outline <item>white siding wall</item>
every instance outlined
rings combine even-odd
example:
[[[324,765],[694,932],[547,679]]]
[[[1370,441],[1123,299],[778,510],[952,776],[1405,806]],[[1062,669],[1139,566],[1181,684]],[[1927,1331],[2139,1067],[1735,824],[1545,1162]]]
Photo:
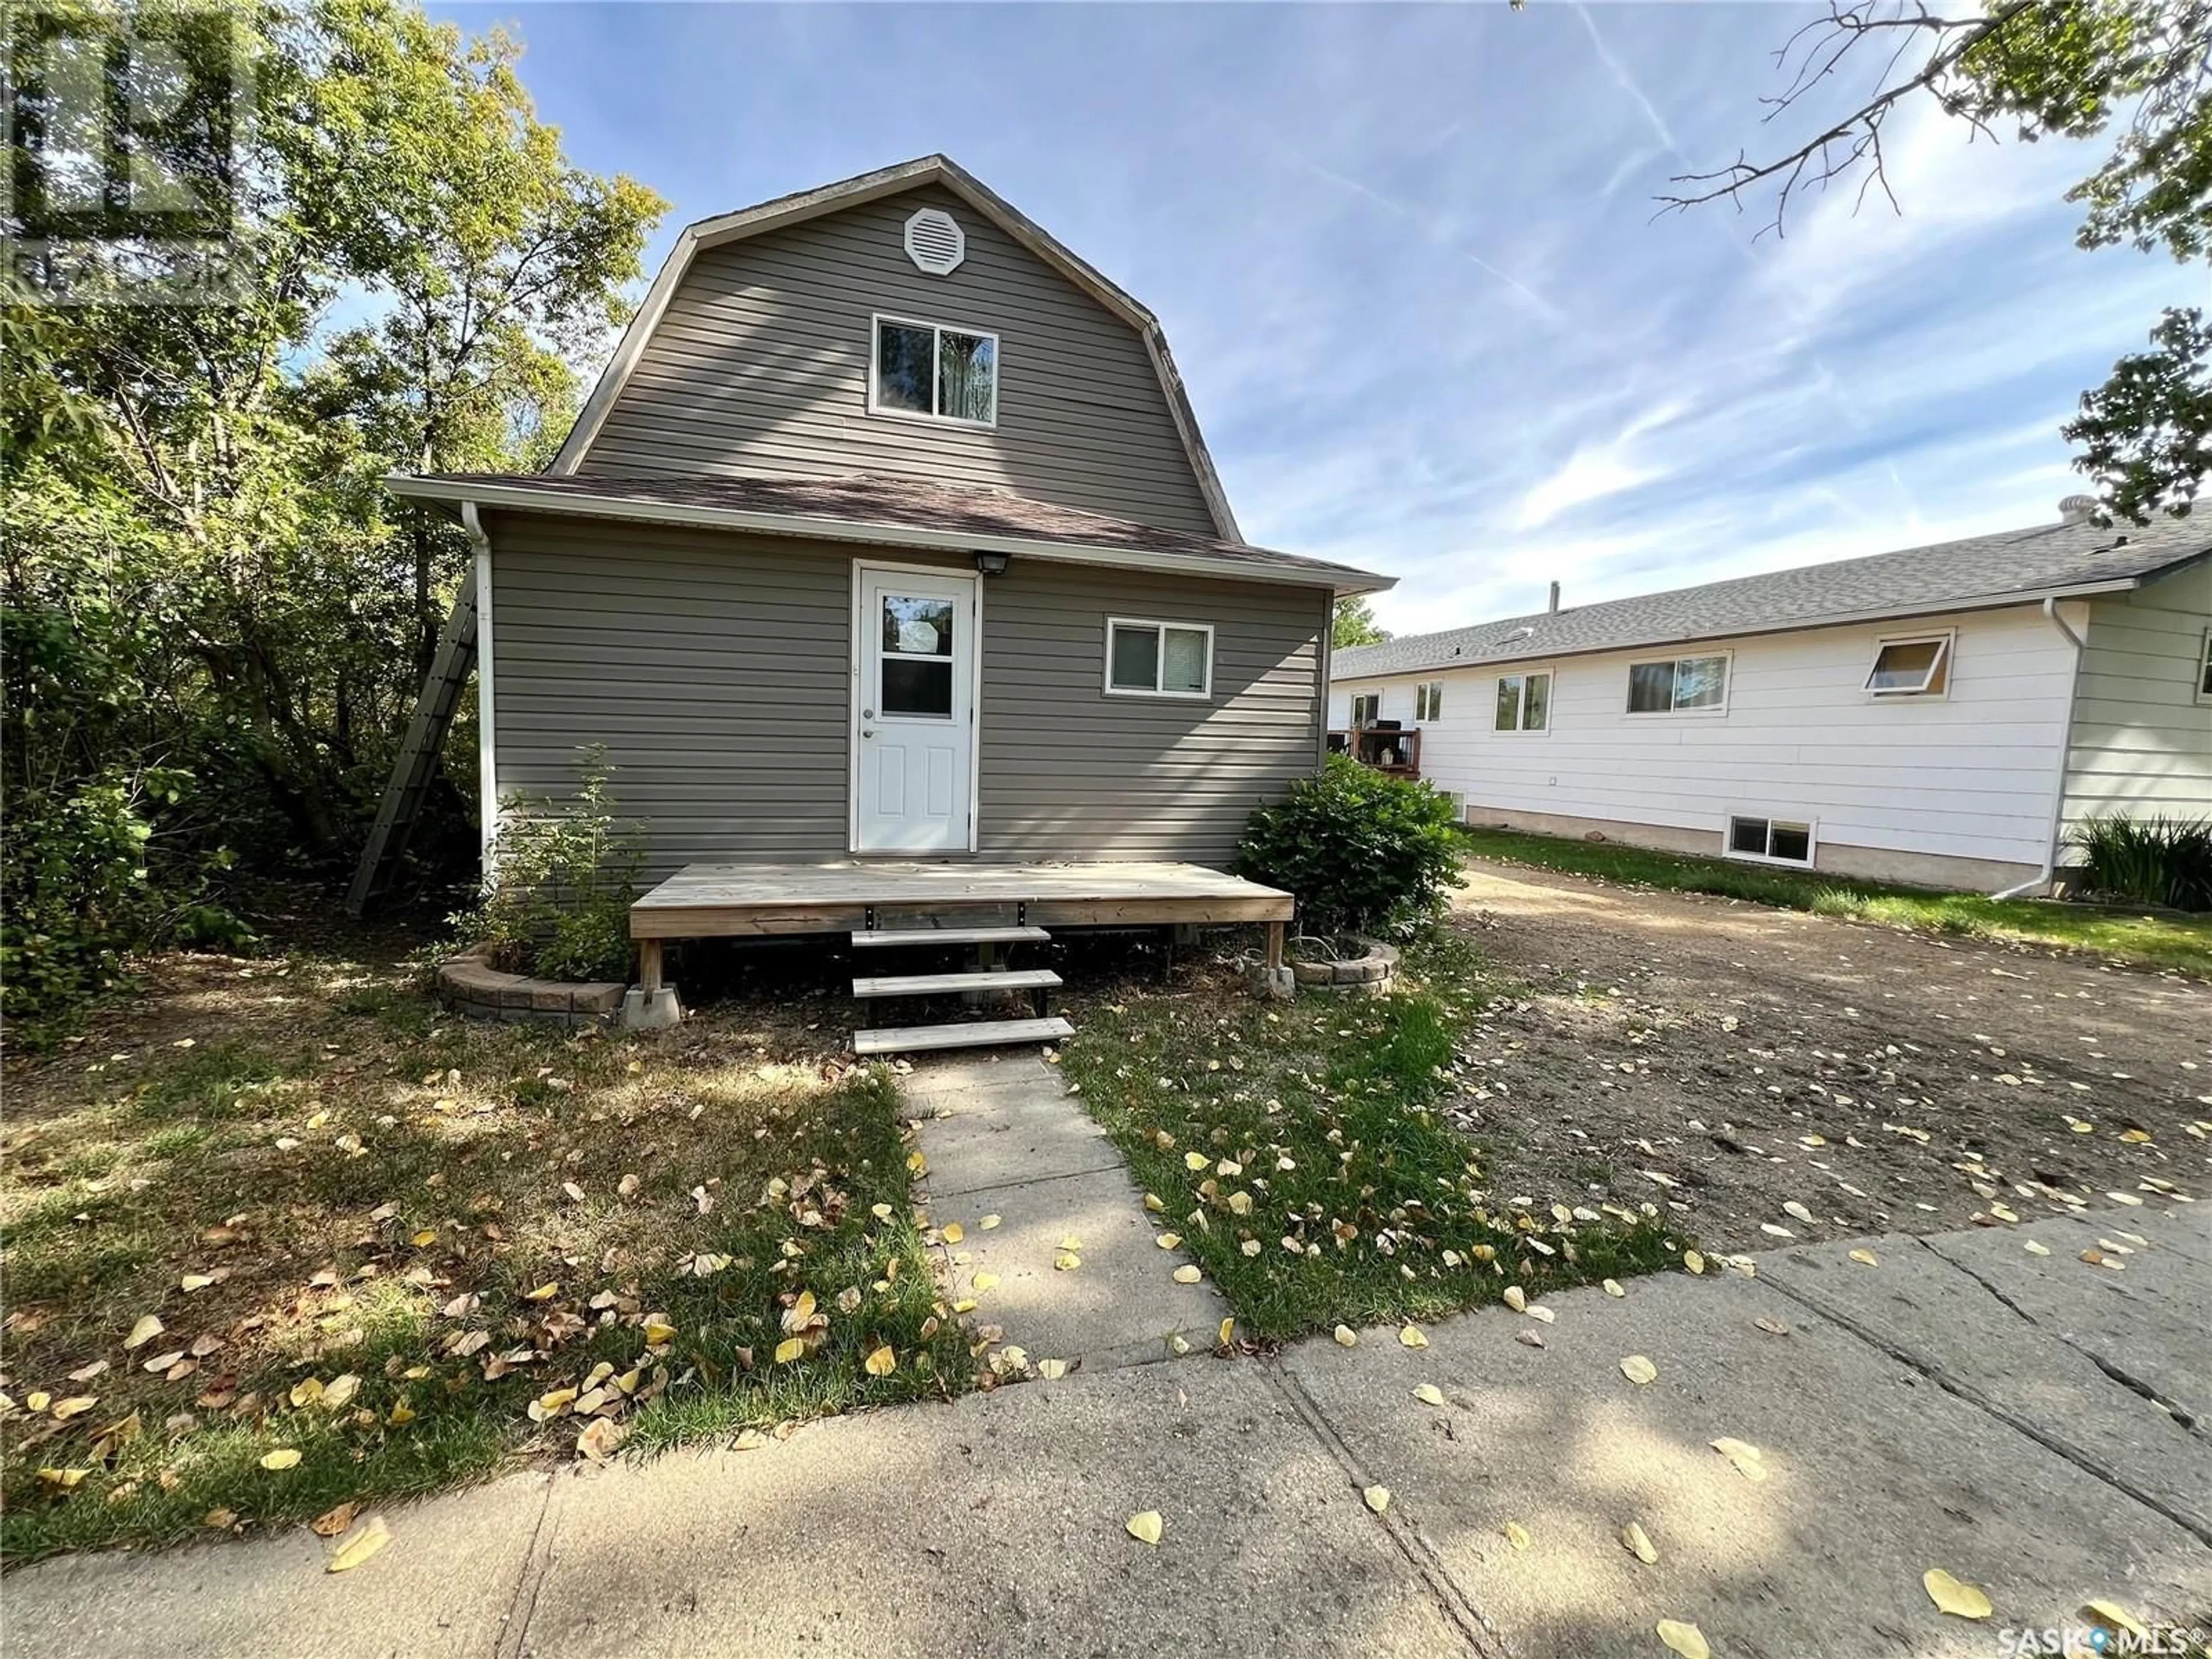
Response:
[[[2072,649],[2033,607],[1876,626],[1836,628],[1711,643],[1333,684],[1331,726],[1346,724],[1352,692],[1382,688],[1384,717],[1413,725],[1414,686],[1424,678],[1445,681],[1443,719],[1423,724],[1422,775],[1439,789],[1464,793],[1469,805],[1708,833],[1717,854],[1731,812],[1814,821],[1820,843],[2038,866],[2049,844],[2072,678]],[[1733,655],[1726,711],[1634,716],[1626,713],[1631,663],[1719,651]],[[1878,640],[1942,631],[1955,632],[1948,696],[1875,699],[1862,690]],[[1548,732],[1503,734],[1492,729],[1498,674],[1547,666],[1555,673]],[[2088,612],[2078,603],[2063,610],[2078,629]]]
[[[2069,760],[2067,814],[2069,823],[2094,813],[2198,817],[2212,813],[2212,705],[2197,698],[2197,680],[2205,632],[2212,624],[2212,562],[2201,562],[2129,594],[2093,602],[2090,611]]]

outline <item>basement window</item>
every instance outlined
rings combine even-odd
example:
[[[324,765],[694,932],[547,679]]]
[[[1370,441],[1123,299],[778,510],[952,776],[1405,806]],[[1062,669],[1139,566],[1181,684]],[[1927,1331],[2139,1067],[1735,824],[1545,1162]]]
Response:
[[[1551,675],[1549,672],[1501,676],[1498,683],[1494,728],[1498,732],[1541,732],[1547,729]]]
[[[1212,626],[1117,618],[1108,623],[1106,690],[1110,694],[1200,698],[1210,695],[1212,634]]]
[[[1808,866],[1813,861],[1814,829],[1809,822],[1790,822],[1761,817],[1732,816],[1729,822],[1727,852],[1730,857]]]
[[[1443,682],[1437,680],[1422,684],[1416,687],[1415,718],[1418,722],[1435,721],[1442,717]]]
[[[933,419],[968,425],[994,426],[996,421],[996,378],[999,343],[996,335],[879,316],[873,319],[874,337],[868,409],[871,412]]]
[[[1631,665],[1627,713],[1650,714],[1685,711],[1725,711],[1730,657],[1720,654]]]
[[[1946,694],[1952,635],[1947,635],[1881,641],[1863,688],[1877,697],[1923,696],[1941,696]]]

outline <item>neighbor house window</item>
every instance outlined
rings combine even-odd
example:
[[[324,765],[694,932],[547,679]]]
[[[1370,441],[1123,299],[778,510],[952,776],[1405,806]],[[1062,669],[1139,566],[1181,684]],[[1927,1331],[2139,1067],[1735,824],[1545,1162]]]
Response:
[[[1116,618],[1108,623],[1106,689],[1109,693],[1201,698],[1210,694],[1212,635],[1211,626]]]
[[[1729,658],[1723,654],[1633,664],[1631,668],[1627,712],[1633,714],[1723,709],[1726,703]]]
[[[1730,817],[1727,850],[1731,856],[1802,865],[1812,863],[1814,839],[1811,823],[1736,816]]]
[[[1881,641],[1863,689],[1877,696],[1942,696],[1946,693],[1952,636],[1948,634],[1918,638]]]
[[[1432,721],[1442,718],[1443,684],[1439,680],[1422,684],[1416,688],[1416,704],[1415,717],[1417,721]]]
[[[1379,692],[1353,695],[1351,706],[1351,725],[1357,729],[1371,726],[1380,718],[1381,697]]]
[[[2197,677],[2197,696],[2200,702],[2212,702],[2212,629],[2208,629],[2202,641]]]
[[[1494,729],[1500,732],[1541,732],[1547,729],[1549,696],[1552,675],[1548,672],[1501,676],[1498,682]]]
[[[924,416],[969,424],[995,424],[998,343],[996,335],[879,317],[875,319],[870,407],[871,410]]]

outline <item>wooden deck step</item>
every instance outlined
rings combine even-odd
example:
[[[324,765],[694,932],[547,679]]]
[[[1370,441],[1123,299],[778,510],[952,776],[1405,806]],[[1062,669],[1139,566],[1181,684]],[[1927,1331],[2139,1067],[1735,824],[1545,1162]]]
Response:
[[[933,974],[856,978],[853,982],[853,996],[862,1000],[882,997],[939,995],[982,990],[1026,991],[1056,988],[1063,985],[1061,975],[1051,969],[962,971]]]
[[[1054,1041],[1073,1035],[1073,1027],[1064,1018],[1056,1016],[1040,1018],[951,1023],[935,1025],[870,1030],[855,1032],[853,1042],[854,1052],[860,1056],[972,1047],[1006,1046]]]
[[[854,931],[850,939],[855,949],[902,945],[1043,943],[1052,937],[1043,927],[1024,926],[984,926],[963,927],[917,927]]]

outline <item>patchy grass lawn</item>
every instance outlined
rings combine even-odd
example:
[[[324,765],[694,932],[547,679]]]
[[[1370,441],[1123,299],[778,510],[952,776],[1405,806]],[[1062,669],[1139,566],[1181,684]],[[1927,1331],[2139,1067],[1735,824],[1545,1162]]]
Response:
[[[1262,1002],[1226,973],[1200,978],[1187,994],[1145,996],[1091,1009],[1063,1053],[1063,1067],[1159,1208],[1159,1225],[1202,1266],[1253,1336],[1279,1340],[1336,1325],[1425,1319],[1499,1298],[1515,1284],[1532,1297],[1555,1287],[1657,1268],[1680,1248],[1656,1206],[1544,1209],[1490,1189],[1481,1146],[1453,1124],[1443,1106],[1462,1078],[1458,1033],[1490,997],[1470,949],[1448,933],[1407,957],[1420,985],[1382,1000],[1342,1000],[1310,994],[1289,1005]]]
[[[322,958],[264,963],[171,958],[155,992],[53,1059],[10,1066],[0,1208],[8,1299],[0,1427],[0,1553],[13,1565],[64,1551],[263,1526],[478,1478],[519,1459],[761,1431],[826,1412],[958,1390],[971,1370],[965,1336],[939,1299],[910,1201],[908,1152],[889,1079],[822,1057],[832,1039],[725,1013],[647,1040],[450,1020],[387,973]]]
[[[1994,900],[1974,895],[1904,887],[1842,878],[1523,832],[1470,828],[1462,831],[1474,855],[1662,890],[1709,894],[1872,923],[2098,954],[2112,960],[2212,977],[2212,919],[2126,912],[2051,900]]]

